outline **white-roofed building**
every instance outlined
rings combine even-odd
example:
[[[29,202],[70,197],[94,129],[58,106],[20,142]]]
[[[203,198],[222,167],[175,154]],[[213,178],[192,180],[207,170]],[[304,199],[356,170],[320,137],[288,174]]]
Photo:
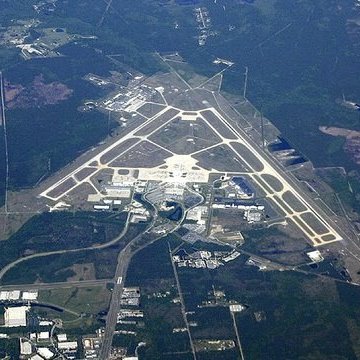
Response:
[[[33,356],[29,359],[32,360],[44,360],[42,357],[37,354]]]
[[[59,342],[63,342],[67,341],[67,336],[64,332],[63,334],[59,334],[58,333],[57,338]]]
[[[46,332],[39,332],[37,335],[37,340],[49,340],[50,336],[49,332],[45,331]]]
[[[246,307],[240,304],[232,304],[231,306],[230,304],[230,308],[229,306],[231,312],[241,312],[246,309]]]
[[[18,300],[20,297],[20,292],[19,290],[15,290],[13,291],[9,291],[8,293],[9,295],[8,300]]]
[[[314,250],[316,251],[308,252],[307,254],[310,259],[314,262],[320,262],[324,260],[324,259],[320,251],[318,250]]]
[[[30,308],[26,306],[20,306],[18,307],[13,307],[5,308],[5,312],[4,316],[5,320],[5,327],[15,327],[26,326],[27,324],[27,312]]]
[[[59,342],[58,345],[58,349],[63,350],[76,350],[78,346],[78,343],[75,341],[71,341],[73,342]]]
[[[52,351],[45,347],[41,348],[38,348],[37,350],[38,354],[47,360],[52,358],[54,355],[54,353]]]
[[[28,301],[38,300],[37,299],[38,295],[38,291],[24,291],[22,294],[22,299]]]
[[[5,301],[19,300],[20,296],[20,291],[18,290],[14,290],[12,291],[1,291],[0,294],[0,300]]]
[[[51,321],[45,320],[41,320],[39,323],[40,326],[52,326],[53,322]]]
[[[20,338],[20,354],[23,355],[31,355],[32,353],[32,347],[31,343],[27,340],[22,338]]]

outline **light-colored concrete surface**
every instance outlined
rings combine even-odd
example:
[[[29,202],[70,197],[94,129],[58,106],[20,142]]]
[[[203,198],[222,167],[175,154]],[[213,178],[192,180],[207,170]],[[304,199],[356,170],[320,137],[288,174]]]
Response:
[[[137,138],[149,141],[149,137],[184,112],[192,115],[185,116],[185,121],[194,121],[198,118],[202,119],[213,132],[221,139],[220,143],[203,148],[188,155],[178,155],[164,148],[152,140],[153,144],[172,154],[170,158],[166,159],[164,164],[151,168],[144,168],[132,167],[139,170],[138,180],[153,180],[168,183],[208,183],[210,173],[220,173],[214,169],[210,171],[200,167],[193,155],[208,149],[214,148],[220,144],[225,144],[246,164],[253,182],[258,186],[275,205],[285,213],[285,218],[291,218],[294,224],[298,227],[313,246],[319,246],[343,239],[329,222],[318,214],[298,190],[293,187],[278,170],[273,167],[259,150],[255,148],[247,138],[231,125],[229,121],[213,107],[206,109],[212,112],[230,132],[236,136],[237,140],[230,140],[222,136],[219,132],[201,113],[204,109],[200,111],[187,111],[183,109],[178,109],[168,105],[162,110],[98,154],[45,190],[39,195],[57,201],[83,183],[89,183],[96,189],[91,182],[91,177],[102,169],[107,168],[111,169],[115,172],[125,168],[110,166],[110,163],[138,144],[138,142],[120,153],[114,155],[112,159],[105,164],[101,164],[100,160],[102,156],[106,154],[125,141],[134,137],[137,132],[156,120],[167,111],[171,109],[179,110],[177,114],[146,135]],[[256,171],[248,159],[230,143],[240,143],[248,149],[261,163],[264,168],[260,171]],[[317,220],[326,228],[327,232],[319,234],[299,216],[307,212],[312,213]],[[94,161],[98,163],[96,172],[80,181],[74,176],[78,171],[90,166]],[[289,191],[307,210],[300,212],[294,211],[291,202],[284,200],[283,195]],[[61,185],[70,178],[74,180],[75,184],[55,197],[48,194]],[[282,184],[282,190],[278,191],[273,190],[270,183],[263,177],[253,176],[266,174],[274,177]],[[325,237],[332,234],[332,239],[327,241]],[[200,169],[194,171],[194,166]],[[227,172],[232,172],[230,167]]]

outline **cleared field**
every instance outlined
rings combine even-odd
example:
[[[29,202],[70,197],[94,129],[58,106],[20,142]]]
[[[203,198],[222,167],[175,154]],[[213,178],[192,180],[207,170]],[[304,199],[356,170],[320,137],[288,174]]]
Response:
[[[217,130],[220,134],[222,136],[227,139],[231,139],[233,140],[237,139],[237,136],[231,132],[228,128],[212,111],[208,110],[203,110],[205,111],[201,111],[201,113],[205,120]]]
[[[302,238],[308,244],[310,239],[310,242],[315,243],[315,240],[309,238],[309,236],[305,234],[298,222],[294,221],[298,218],[296,217],[294,217],[290,218],[290,217],[286,219],[289,229],[289,233],[293,235],[292,236],[298,239]],[[319,242],[320,244],[320,239]]]
[[[294,216],[293,219],[294,222],[298,225],[300,229],[302,229],[309,235],[313,237],[316,235],[311,229],[300,217],[296,216]]]
[[[314,238],[312,239],[315,245],[320,244],[323,242],[318,238]]]
[[[96,194],[96,192],[93,186],[92,186],[87,182],[83,182],[74,188],[66,194],[67,200],[74,203],[79,204],[79,207],[80,205],[82,209],[92,209],[92,204],[91,204],[87,201],[89,193],[90,194]]]
[[[94,286],[92,287],[82,287],[76,288],[72,287],[59,289],[43,290],[39,292],[39,301],[42,302],[54,304],[79,313],[86,313],[95,314],[107,308],[110,300],[111,292],[104,286]]]
[[[270,198],[267,198],[263,199],[257,199],[257,201],[256,201],[258,205],[263,205],[265,208],[265,212],[267,220],[271,221],[275,219],[279,219],[284,217],[282,211],[277,211],[278,208],[274,204],[274,203],[270,201]]]
[[[82,169],[75,174],[74,175],[78,181],[82,181],[89,176],[93,174],[93,173],[97,171],[97,169],[95,168],[89,168],[87,167]]]
[[[255,175],[253,175],[253,177],[257,182],[263,189],[268,195],[271,194],[275,193],[274,192],[260,177],[261,176]]]
[[[180,118],[176,118],[158,131],[151,135],[150,139],[169,150],[175,153],[180,154],[187,155],[206,148],[215,145],[221,141],[220,137],[215,133],[212,130],[202,119],[198,118],[194,121],[188,121],[180,120]]]
[[[148,124],[134,134],[136,136],[144,136],[148,135],[163,125],[174,117],[179,113],[179,110],[178,110],[171,108],[161,115],[156,118]]]
[[[141,140],[135,138],[131,138],[119,144],[112,149],[110,150],[106,153],[99,159],[102,164],[106,164],[111,161],[124,152],[131,146],[132,146]]]
[[[274,201],[285,210],[287,215],[289,215],[293,214],[293,212],[281,198],[276,195],[274,197]]]
[[[231,142],[230,144],[238,153],[249,165],[254,171],[261,171],[265,168],[264,167],[260,160],[259,161],[248,148],[244,145],[240,143],[236,142]]]
[[[336,237],[334,235],[330,234],[326,235],[325,235],[320,238],[324,241],[332,241],[336,239]]]
[[[163,105],[151,103],[146,103],[146,104],[139,108],[137,111],[138,112],[142,115],[146,117],[150,118],[154,116],[166,107]]]
[[[110,168],[105,168],[100,170],[90,178],[90,180],[95,187],[99,190],[101,190],[101,183],[107,183],[111,182],[114,172],[114,170]]]
[[[158,166],[164,163],[166,158],[171,157],[172,154],[151,143],[147,141],[143,141],[136,145],[128,151],[111,162],[110,166],[114,167],[145,168],[150,168]]]
[[[272,175],[268,174],[264,174],[260,177],[276,192],[278,192],[283,190],[283,186],[281,182],[276,178]]]
[[[309,212],[308,213],[302,214],[301,217],[308,226],[314,230],[317,234],[321,235],[329,232],[329,229],[318,219],[317,219],[315,215]]]
[[[285,217],[287,215],[283,209],[281,208],[280,207],[277,202],[275,202],[272,198],[268,198],[266,199],[270,204],[270,205],[274,210],[280,217]]]
[[[70,177],[62,183],[57,186],[46,194],[50,197],[56,198],[60,196],[69,190],[77,184],[74,179]]]
[[[283,200],[296,212],[302,212],[307,210],[307,209],[290,191],[286,191],[282,196]]]
[[[208,150],[203,151],[193,156],[196,160],[200,161],[198,165],[208,170],[214,169],[218,171],[233,172],[248,172],[249,170],[245,164],[232,150],[229,146],[225,145],[220,145],[215,147]]]
[[[194,342],[195,350],[198,352],[202,352],[219,351],[219,346],[221,345],[224,349],[229,348],[229,349],[234,347],[234,341],[232,340],[218,340],[215,342],[212,340],[204,339],[200,339],[202,340],[195,340]]]
[[[249,174],[250,175],[245,175],[245,174],[241,176],[244,177],[254,190],[257,198],[261,198],[266,197],[266,194],[263,188],[261,186],[260,187],[256,181],[254,181],[253,175]],[[237,176],[239,175],[235,174],[228,173],[228,177]]]

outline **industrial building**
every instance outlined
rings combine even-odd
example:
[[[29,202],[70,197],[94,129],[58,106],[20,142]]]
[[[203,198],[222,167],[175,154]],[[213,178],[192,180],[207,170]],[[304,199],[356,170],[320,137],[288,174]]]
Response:
[[[83,345],[85,353],[85,359],[95,359],[98,357],[98,353],[100,349],[101,342],[101,338],[99,337],[85,337],[87,338],[83,338]]]
[[[219,197],[216,197],[212,206],[214,208],[224,209],[231,208],[243,210],[257,209],[258,210],[264,210],[264,206],[262,205],[258,205],[253,202],[251,202],[243,200],[232,199]]]
[[[17,327],[26,326],[27,324],[27,313],[30,308],[31,307],[25,306],[21,306],[17,307],[11,307],[5,308],[5,312],[4,316],[5,320],[5,327]]]
[[[245,218],[248,222],[249,223],[260,222],[263,218],[264,207],[262,206],[257,206],[256,208],[252,208],[245,210],[244,215],[244,220]]]
[[[22,338],[19,339],[20,343],[20,354],[23,355],[31,355],[32,353],[32,346],[31,342],[26,339]]]
[[[50,338],[50,333],[48,331],[45,331],[37,333],[37,339],[38,341],[42,341],[49,340]]]
[[[255,193],[251,186],[248,183],[244,177],[234,176],[236,177],[232,177],[229,181],[229,185],[233,187],[237,192],[240,197],[249,199],[254,197]]]
[[[195,221],[198,225],[206,225],[206,223],[208,215],[208,207],[206,206],[198,206],[194,208],[189,210],[186,215],[186,219],[191,221]]]
[[[39,323],[40,326],[51,326],[53,325],[53,321],[45,320],[40,320]]]
[[[147,222],[148,220],[148,216],[145,215],[131,214],[130,223],[134,223],[138,224],[136,223]]]
[[[140,288],[138,287],[124,287],[123,292],[121,297],[124,298],[140,298]]]
[[[248,201],[244,199],[243,200],[230,198],[218,197],[214,197],[214,203],[212,204],[212,208],[217,209],[236,209],[244,211],[244,218],[248,223],[252,223],[259,222],[263,220],[264,212],[265,208],[264,205],[259,205],[252,201]]]
[[[240,253],[235,250],[231,252],[215,252],[213,253],[209,251],[197,251],[191,254],[179,254],[172,257],[173,262],[179,267],[187,267],[200,269],[201,268],[215,269],[229,262],[234,260],[241,255]]]
[[[102,186],[102,192],[104,192],[109,196],[119,198],[130,198],[131,196],[131,187],[128,187],[121,184],[115,183],[114,183]]]
[[[307,255],[312,261],[316,263],[319,262],[323,261],[324,259],[320,251],[319,250],[315,250],[315,251],[308,252]]]
[[[58,342],[66,342],[67,340],[67,336],[64,332],[63,334],[57,334],[57,338]]]
[[[54,353],[52,351],[45,347],[39,347],[37,350],[38,354],[45,359],[48,360],[54,357]]]
[[[138,307],[140,303],[140,288],[138,287],[124,287],[124,289],[121,297],[120,304],[122,306],[133,306]]]
[[[12,290],[14,291],[1,291],[0,294],[0,301],[10,301],[19,300],[20,298],[20,291],[16,290]]]
[[[230,311],[234,313],[239,312],[241,312],[246,309],[246,306],[244,306],[240,304],[233,304],[229,306]]]
[[[26,291],[21,292],[20,290],[12,290],[10,291],[0,291],[0,301],[7,301],[11,302],[12,301],[16,301],[21,299],[27,301],[33,301],[37,300],[38,295],[38,291],[34,290]]]
[[[110,206],[108,205],[102,205],[98,204],[93,206],[94,210],[101,211],[105,211],[110,210]]]
[[[117,322],[119,322],[119,320],[127,318],[142,318],[144,315],[143,311],[138,310],[124,309],[120,309],[119,314],[118,312]]]
[[[227,256],[221,259],[225,262],[228,262],[233,260],[240,256],[242,254],[238,253],[240,252],[234,251]]]
[[[36,354],[29,359],[31,360],[44,360],[40,355]]]
[[[22,299],[26,301],[33,301],[37,300],[38,295],[38,291],[34,290],[35,291],[24,291],[22,294]]]
[[[57,345],[59,350],[67,351],[76,350],[77,350],[78,346],[78,343],[75,341],[68,341],[64,342],[59,342]]]

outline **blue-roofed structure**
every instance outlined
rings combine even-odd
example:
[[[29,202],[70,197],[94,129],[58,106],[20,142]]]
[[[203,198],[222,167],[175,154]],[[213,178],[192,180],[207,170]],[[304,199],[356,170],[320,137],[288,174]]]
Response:
[[[233,176],[229,182],[229,185],[235,188],[240,194],[245,195],[245,196],[250,198],[254,197],[255,193],[255,192],[251,186],[244,177],[236,176]]]

